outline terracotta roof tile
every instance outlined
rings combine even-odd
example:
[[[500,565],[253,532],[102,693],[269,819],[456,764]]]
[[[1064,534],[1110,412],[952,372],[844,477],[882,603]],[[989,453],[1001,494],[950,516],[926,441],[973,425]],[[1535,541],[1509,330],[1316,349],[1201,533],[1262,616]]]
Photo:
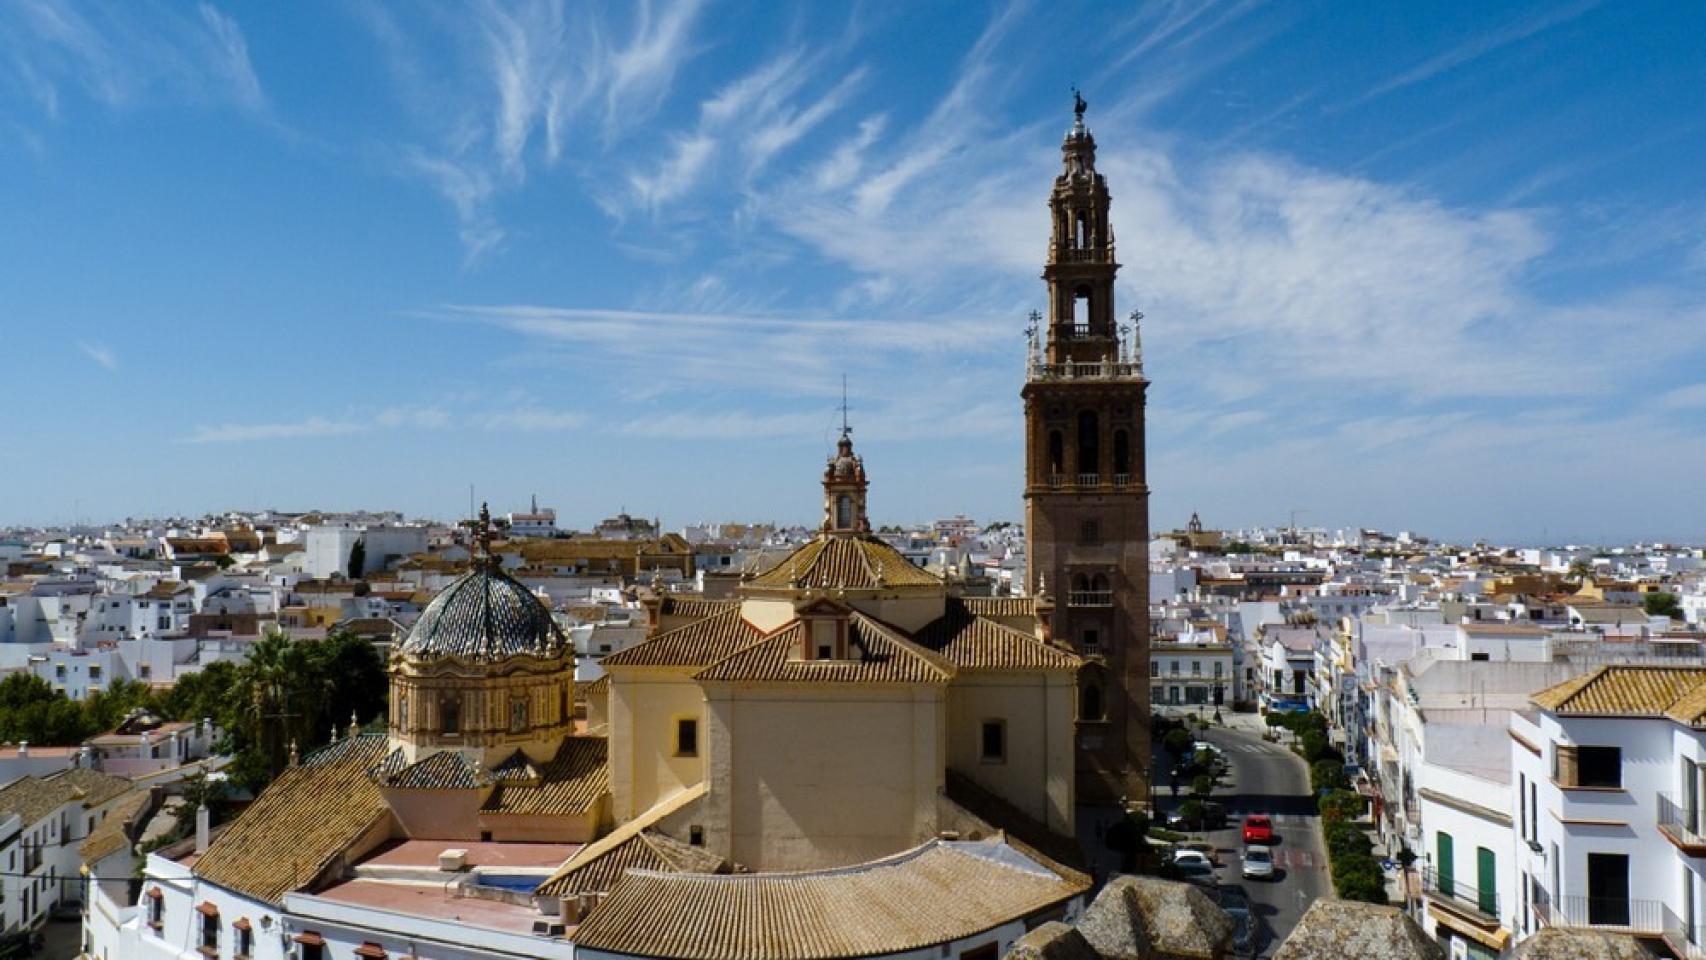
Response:
[[[945,615],[920,630],[915,637],[919,645],[936,652],[959,667],[977,670],[1076,670],[1084,662],[1074,654],[1051,646],[1034,636],[974,614],[962,600],[950,600]]]
[[[726,599],[716,600],[694,597],[665,596],[660,606],[661,615],[689,618],[703,618],[726,612],[730,609],[738,609],[741,601],[737,599]]]
[[[536,765],[539,778],[536,785],[517,785],[505,782],[499,777],[499,786],[480,808],[483,813],[516,815],[561,816],[585,813],[610,792],[607,761],[608,743],[602,737],[572,737],[564,740],[555,756],[547,762]]]
[[[79,856],[84,864],[92,865],[110,855],[131,846],[132,839],[128,832],[132,821],[148,808],[151,795],[148,790],[136,790],[121,799],[84,839],[78,847]]]
[[[760,638],[762,632],[744,621],[738,606],[715,615],[654,636],[629,648],[604,657],[599,663],[606,668],[613,666],[704,666],[717,662]]]
[[[571,882],[570,877],[583,869],[589,869],[594,864],[666,818],[683,810],[703,799],[709,787],[702,782],[667,797],[599,839],[581,848],[535,891],[538,896],[562,896],[583,889],[591,889],[592,880]]]
[[[1082,893],[1083,886],[1065,880],[998,840],[975,842],[934,841],[893,857],[858,866],[802,873],[713,875],[630,870],[579,928],[575,938],[578,947],[674,960],[812,960],[900,953],[954,941],[1048,909]]]
[[[387,742],[383,735],[367,734],[345,740],[315,755],[308,763],[285,770],[211,845],[193,867],[195,874],[242,895],[278,904],[285,893],[309,883],[390,811],[365,772],[381,759]]]
[[[1536,706],[1558,714],[1616,715],[1665,717],[1689,726],[1706,726],[1706,667],[1685,667],[1608,665],[1541,691],[1530,699]]]
[[[379,786],[399,789],[452,790],[478,789],[489,784],[492,778],[475,763],[457,751],[442,751],[430,755],[410,765],[384,776]]]
[[[748,586],[762,588],[867,589],[913,586],[939,586],[943,581],[909,561],[890,545],[873,537],[845,537],[821,536],[802,545],[768,570],[748,581]]]
[[[790,658],[804,628],[803,622],[796,619],[761,640],[694,674],[698,680],[833,683],[947,683],[955,672],[952,663],[906,638],[900,631],[856,611],[850,616],[851,648],[859,654],[856,659],[819,661]]]
[[[1012,618],[1035,617],[1036,601],[1031,597],[965,597],[958,600],[972,615],[1005,619]]]
[[[539,896],[562,897],[591,892],[606,893],[632,868],[660,872],[728,873],[731,865],[702,848],[684,843],[654,830],[646,829],[625,838],[619,843],[591,858],[575,857],[534,893]]]

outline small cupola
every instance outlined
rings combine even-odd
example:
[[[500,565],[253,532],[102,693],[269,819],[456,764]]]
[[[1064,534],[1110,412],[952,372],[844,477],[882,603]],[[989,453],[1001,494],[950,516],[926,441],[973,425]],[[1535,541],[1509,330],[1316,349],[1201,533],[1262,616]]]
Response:
[[[870,533],[870,527],[866,513],[866,497],[868,484],[862,459],[854,453],[850,427],[844,424],[835,455],[828,461],[823,480],[825,495],[825,514],[822,529],[824,533],[840,536],[856,536]]]

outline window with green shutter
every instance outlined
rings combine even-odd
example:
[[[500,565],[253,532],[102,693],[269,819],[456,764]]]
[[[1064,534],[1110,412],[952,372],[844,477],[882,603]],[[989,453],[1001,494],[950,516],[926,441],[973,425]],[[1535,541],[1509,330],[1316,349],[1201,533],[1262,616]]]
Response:
[[[1447,896],[1454,894],[1453,839],[1449,833],[1439,832],[1437,838],[1436,863],[1435,867],[1439,892]]]

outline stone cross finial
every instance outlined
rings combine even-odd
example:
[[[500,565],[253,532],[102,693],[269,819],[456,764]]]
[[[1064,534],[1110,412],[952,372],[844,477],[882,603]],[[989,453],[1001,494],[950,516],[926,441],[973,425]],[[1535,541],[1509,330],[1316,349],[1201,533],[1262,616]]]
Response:
[[[288,765],[292,767],[298,766],[300,761],[298,746],[296,740],[292,739],[289,744],[288,755]]]

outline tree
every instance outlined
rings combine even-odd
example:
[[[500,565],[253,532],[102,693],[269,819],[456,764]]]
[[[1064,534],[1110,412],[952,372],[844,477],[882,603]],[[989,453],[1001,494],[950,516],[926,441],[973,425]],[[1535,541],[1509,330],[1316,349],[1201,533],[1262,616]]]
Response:
[[[1643,595],[1643,607],[1648,616],[1662,616],[1675,619],[1682,618],[1683,614],[1677,594],[1666,592],[1655,592]]]
[[[385,663],[371,641],[344,631],[333,631],[323,641],[308,643],[309,659],[327,682],[326,718],[341,725],[353,716],[362,724],[384,715],[387,702],[388,678]]]
[[[1592,564],[1585,558],[1577,558],[1571,562],[1566,573],[1566,579],[1579,583],[1590,577],[1593,572]]]
[[[359,538],[354,544],[350,553],[347,566],[348,579],[357,580],[362,578],[365,569],[366,555],[365,538]]]
[[[1214,787],[1214,779],[1205,773],[1193,778],[1191,785],[1191,792],[1194,797],[1205,798],[1212,794]]]
[[[1190,733],[1183,729],[1174,729],[1167,734],[1163,741],[1168,753],[1180,762],[1187,761],[1192,741]]]

